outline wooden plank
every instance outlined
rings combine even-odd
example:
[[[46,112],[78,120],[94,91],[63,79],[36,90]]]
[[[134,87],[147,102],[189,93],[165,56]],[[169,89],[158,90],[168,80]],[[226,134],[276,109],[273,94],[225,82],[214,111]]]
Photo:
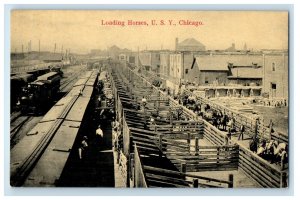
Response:
[[[179,178],[168,176],[160,175],[156,174],[152,174],[152,173],[146,171],[145,174],[146,174],[146,178],[156,179],[157,180],[161,180],[165,182],[169,182],[177,184],[188,185],[190,184],[183,178]]]
[[[244,164],[242,164],[242,161],[238,161],[241,163],[239,165],[243,171],[245,171],[248,176],[250,176],[258,183],[262,186],[266,188],[267,188],[278,187],[276,186],[275,186],[270,183],[266,180],[261,178],[256,172],[257,171],[255,171],[248,166]]]
[[[150,183],[148,182],[153,182],[165,185],[169,185],[179,188],[183,188],[188,186],[172,183],[160,180],[156,180],[151,178],[147,178],[147,182]]]
[[[274,174],[260,166],[259,167],[254,165],[253,166],[253,162],[248,162],[250,161],[246,159],[246,158],[242,156],[239,161],[240,163],[245,165],[249,165],[249,166],[252,170],[250,171],[254,171],[258,173],[260,177],[263,177],[270,180],[272,179],[273,180],[279,184],[280,184],[280,174],[278,175]]]

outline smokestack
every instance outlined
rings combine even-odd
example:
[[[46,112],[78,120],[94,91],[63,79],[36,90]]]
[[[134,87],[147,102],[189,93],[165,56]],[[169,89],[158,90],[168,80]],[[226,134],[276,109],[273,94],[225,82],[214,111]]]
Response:
[[[244,47],[244,51],[247,51],[247,46],[245,42]]]
[[[175,50],[179,49],[178,48],[178,38],[176,38],[175,41]]]
[[[235,43],[232,43],[232,48],[235,49]]]

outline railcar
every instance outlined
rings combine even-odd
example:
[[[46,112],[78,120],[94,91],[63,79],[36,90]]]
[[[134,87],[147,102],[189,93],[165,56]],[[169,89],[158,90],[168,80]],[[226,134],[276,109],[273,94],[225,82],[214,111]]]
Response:
[[[35,80],[36,78],[34,75],[30,74],[16,74],[11,77],[11,110],[12,112],[14,108],[19,105],[21,96],[22,88],[26,86],[29,83]]]
[[[39,77],[34,81],[30,83],[25,87],[22,89],[21,106],[21,111],[22,113],[31,114],[38,114],[42,113],[48,108],[51,106],[59,91],[60,85],[61,76],[56,72],[50,72]]]

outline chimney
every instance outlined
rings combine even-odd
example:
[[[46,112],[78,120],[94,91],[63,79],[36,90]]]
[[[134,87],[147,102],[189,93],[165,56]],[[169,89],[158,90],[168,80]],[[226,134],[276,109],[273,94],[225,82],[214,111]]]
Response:
[[[235,49],[235,43],[232,43],[232,48]]]
[[[245,42],[244,47],[244,51],[247,51],[247,46]]]
[[[178,48],[178,38],[176,38],[175,41],[175,50],[179,49]]]

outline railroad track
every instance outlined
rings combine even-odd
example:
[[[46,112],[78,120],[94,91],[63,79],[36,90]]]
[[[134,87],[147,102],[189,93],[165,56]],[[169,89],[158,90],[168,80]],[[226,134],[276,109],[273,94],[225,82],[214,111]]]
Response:
[[[10,122],[11,124],[15,121],[21,116],[21,112],[13,112],[10,116]]]
[[[76,80],[83,72],[78,72],[74,74],[73,72],[70,76],[70,78],[69,78],[62,83],[60,87],[60,91],[62,91],[68,86]]]
[[[18,119],[22,118],[19,123],[12,127],[11,126],[10,135],[10,140],[12,141],[18,133],[24,124],[30,120],[31,118],[32,120],[32,116],[22,116],[20,115],[13,120],[16,121]]]

